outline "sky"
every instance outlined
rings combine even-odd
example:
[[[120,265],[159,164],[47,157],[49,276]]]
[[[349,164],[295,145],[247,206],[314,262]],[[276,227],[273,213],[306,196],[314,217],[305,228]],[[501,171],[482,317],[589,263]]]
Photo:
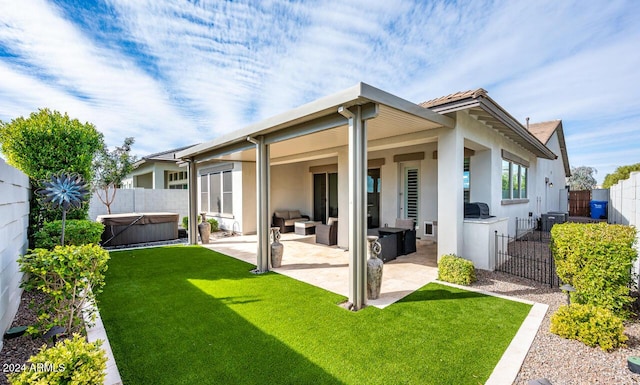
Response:
[[[95,124],[109,146],[121,145],[125,137],[134,136],[133,152],[139,156],[206,141],[354,85],[361,81],[416,103],[457,92],[482,87],[500,105],[523,124],[528,116],[534,122],[562,119],[571,166],[595,166],[599,183],[618,166],[640,162],[640,1],[592,0],[420,1],[398,0],[254,1],[106,0],[88,1],[0,0],[0,120],[7,122],[43,108],[67,112],[70,117]]]

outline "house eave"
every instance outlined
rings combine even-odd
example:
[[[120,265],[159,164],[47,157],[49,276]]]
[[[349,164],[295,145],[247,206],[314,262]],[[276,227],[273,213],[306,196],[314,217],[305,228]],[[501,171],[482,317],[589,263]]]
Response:
[[[443,114],[450,114],[459,111],[467,110],[474,117],[532,153],[538,157],[546,159],[556,159],[557,155],[548,148],[534,136],[520,123],[488,96],[484,95],[475,97],[471,97],[443,104],[438,106],[432,107],[433,111]]]

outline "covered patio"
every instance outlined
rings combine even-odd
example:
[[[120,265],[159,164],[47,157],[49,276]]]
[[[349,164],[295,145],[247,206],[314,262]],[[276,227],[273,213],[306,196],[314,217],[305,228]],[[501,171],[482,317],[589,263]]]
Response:
[[[315,235],[297,235],[293,233],[285,233],[279,241],[284,245],[284,251],[281,268],[270,268],[276,272],[338,294],[348,297],[349,293],[349,253],[343,249],[326,246],[315,243]],[[368,299],[367,305],[383,308],[401,299],[419,288],[436,279],[438,274],[437,265],[436,244],[430,241],[418,240],[417,252],[399,257],[392,261],[385,263],[380,295],[378,299]],[[257,235],[245,235],[232,237],[220,238],[202,246],[244,261],[250,264],[255,264],[256,259]]]
[[[337,198],[338,238],[339,254],[344,257],[335,260],[344,267],[344,277],[323,280],[339,285],[340,289],[328,289],[347,295],[355,311],[367,305],[366,288],[367,233],[368,229],[367,180],[372,160],[384,165],[384,159],[373,159],[377,152],[397,150],[384,156],[394,163],[388,166],[392,173],[386,179],[393,189],[397,188],[402,162],[414,162],[432,158],[425,154],[438,153],[438,161],[432,160],[432,183],[424,187],[430,190],[432,206],[431,215],[442,231],[437,234],[437,254],[459,251],[462,241],[459,231],[448,231],[462,226],[458,219],[462,216],[462,178],[448,178],[454,173],[461,173],[463,166],[463,137],[454,129],[455,120],[360,82],[354,87],[305,105],[204,144],[197,145],[176,155],[189,164],[189,186],[197,186],[203,169],[213,172],[229,172],[229,179],[233,179],[234,170],[242,169],[242,176],[237,179],[242,185],[240,194],[254,197],[252,202],[241,197],[242,213],[234,214],[233,221],[240,222],[245,234],[250,231],[250,224],[254,223],[256,235],[246,251],[252,250],[248,261],[256,264],[256,272],[270,271],[269,235],[273,209],[300,209],[290,203],[302,197],[309,198],[311,194],[299,168],[333,167],[340,186]],[[397,218],[411,218],[409,205],[389,204],[381,215],[381,223],[392,223]],[[198,214],[199,190],[190,188],[190,243],[196,243],[195,229]],[[293,263],[321,267],[324,263],[314,256],[312,261],[299,260]],[[387,290],[402,292],[410,289],[388,285]],[[392,267],[387,267],[386,278],[393,278]],[[291,252],[291,256],[310,257],[304,253]],[[288,270],[298,274],[308,268]],[[399,203],[403,194],[393,194]],[[226,200],[217,204],[224,209]],[[315,268],[312,275],[320,275]],[[420,152],[409,152],[418,147]],[[408,150],[398,152],[401,147]],[[292,190],[296,196],[291,199]],[[435,278],[435,270],[430,275]]]

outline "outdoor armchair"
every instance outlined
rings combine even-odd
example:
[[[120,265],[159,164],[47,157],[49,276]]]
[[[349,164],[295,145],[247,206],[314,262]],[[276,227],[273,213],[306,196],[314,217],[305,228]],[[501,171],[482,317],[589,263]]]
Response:
[[[329,217],[327,224],[316,224],[316,243],[319,243],[331,246],[337,244],[337,240],[338,222],[337,218]]]

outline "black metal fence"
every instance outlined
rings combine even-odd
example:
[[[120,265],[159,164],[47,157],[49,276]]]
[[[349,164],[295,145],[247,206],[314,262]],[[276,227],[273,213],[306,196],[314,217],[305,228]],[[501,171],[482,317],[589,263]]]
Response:
[[[495,232],[495,262],[496,270],[550,285],[552,287],[559,286],[560,282],[555,270],[554,262],[550,247],[548,232],[544,232],[533,228],[528,228],[520,227],[519,236],[513,237]]]

